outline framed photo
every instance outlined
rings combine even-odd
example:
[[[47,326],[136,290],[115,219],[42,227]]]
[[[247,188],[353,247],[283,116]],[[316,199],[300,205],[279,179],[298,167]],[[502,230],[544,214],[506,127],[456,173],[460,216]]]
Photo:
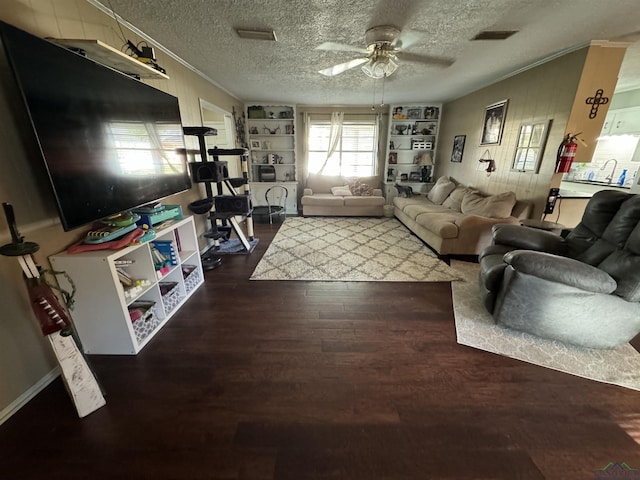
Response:
[[[409,175],[409,180],[412,181],[420,181],[421,177],[421,176],[420,172],[410,172]]]
[[[391,164],[397,164],[398,155],[397,152],[390,152],[389,154],[388,163]]]
[[[466,139],[466,135],[454,135],[453,149],[451,157],[451,161],[459,163],[462,162],[464,147]]]
[[[504,100],[485,107],[480,145],[500,145],[505,122],[508,100]]]
[[[421,119],[422,117],[422,110],[419,108],[409,108],[407,111],[407,118],[410,119]]]
[[[258,140],[251,140],[250,144],[250,148],[253,149],[257,149],[257,150],[261,149],[261,142]]]
[[[433,120],[438,119],[439,113],[439,108],[437,107],[426,107],[424,111],[424,118],[429,120]]]

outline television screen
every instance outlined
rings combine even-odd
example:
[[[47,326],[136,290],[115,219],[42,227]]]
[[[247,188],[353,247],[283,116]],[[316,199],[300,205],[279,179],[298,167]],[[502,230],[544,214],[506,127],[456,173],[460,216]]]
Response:
[[[69,230],[102,218],[156,201],[162,198],[192,188],[188,173],[181,120],[177,98],[58,45],[2,23],[1,30],[4,50],[26,105],[53,189],[63,228]]]

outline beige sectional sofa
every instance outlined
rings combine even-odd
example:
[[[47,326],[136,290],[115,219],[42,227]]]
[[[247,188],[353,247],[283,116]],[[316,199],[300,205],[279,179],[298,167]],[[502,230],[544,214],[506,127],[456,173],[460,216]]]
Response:
[[[508,192],[487,196],[475,189],[457,184],[447,177],[440,177],[427,196],[415,195],[408,198],[394,197],[394,215],[415,234],[441,255],[455,254],[464,255],[478,255],[482,249],[491,244],[491,229],[494,224],[501,223],[518,224],[520,219],[529,218],[532,206],[530,202],[517,201],[514,192]]]
[[[338,176],[327,176],[310,174],[306,183],[301,200],[304,216],[383,216],[385,199],[380,188],[380,179],[376,177],[370,177],[355,179],[350,179]]]

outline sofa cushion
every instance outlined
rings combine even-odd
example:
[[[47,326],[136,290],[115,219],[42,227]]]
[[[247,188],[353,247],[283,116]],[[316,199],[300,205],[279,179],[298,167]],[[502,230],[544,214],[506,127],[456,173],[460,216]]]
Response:
[[[419,215],[423,214],[427,214],[448,213],[454,216],[458,213],[451,210],[441,205],[437,205],[429,203],[422,202],[422,203],[413,204],[409,204],[405,206],[402,210],[406,215],[415,220]]]
[[[432,202],[436,204],[442,204],[449,195],[456,187],[455,183],[448,177],[443,176],[438,179],[435,184],[427,194],[427,198]]]
[[[347,185],[355,179],[353,178],[346,178],[341,176],[321,175],[311,173],[308,176],[305,187],[312,190],[313,194],[320,193],[331,193],[331,187]],[[357,180],[368,185],[372,188],[379,188],[381,183],[379,178],[375,176],[371,177],[359,177]]]
[[[352,195],[351,191],[348,186],[344,185],[346,186],[337,186],[331,187],[331,191],[333,195],[338,196],[350,196]]]
[[[455,211],[460,212],[461,210],[462,201],[466,192],[471,190],[471,189],[462,185],[458,185],[449,195],[444,201],[442,205]]]
[[[422,213],[416,216],[415,221],[424,228],[445,239],[451,238],[455,238],[458,236],[459,228],[456,222],[456,220],[460,214],[455,215],[449,208],[448,211]]]
[[[393,204],[401,210],[404,210],[405,206],[412,205],[433,204],[427,200],[425,196],[420,196],[404,197],[397,196],[393,198]]]
[[[461,213],[481,216],[491,218],[506,218],[510,216],[516,201],[516,197],[514,192],[504,192],[496,195],[484,196],[479,191],[467,191],[464,196],[462,201],[461,208]]]
[[[342,207],[344,204],[344,197],[340,196],[335,196],[330,193],[321,193],[302,197],[301,201],[303,205],[312,206],[321,206],[326,207],[333,206]]]
[[[386,199],[382,196],[344,196],[344,205],[347,206],[357,207],[374,206],[384,205]]]
[[[332,186],[341,185],[345,185],[346,181],[342,177],[338,176],[330,176],[313,174],[309,174],[306,183],[306,187],[311,189],[314,194],[319,193],[329,193]]]

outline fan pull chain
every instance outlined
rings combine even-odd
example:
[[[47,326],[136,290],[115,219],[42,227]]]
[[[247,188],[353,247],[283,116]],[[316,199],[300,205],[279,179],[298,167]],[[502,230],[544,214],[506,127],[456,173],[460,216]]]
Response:
[[[374,111],[376,110],[376,105],[375,107],[376,99],[375,95],[376,93],[376,79],[372,79],[373,85],[373,94],[371,110]]]

